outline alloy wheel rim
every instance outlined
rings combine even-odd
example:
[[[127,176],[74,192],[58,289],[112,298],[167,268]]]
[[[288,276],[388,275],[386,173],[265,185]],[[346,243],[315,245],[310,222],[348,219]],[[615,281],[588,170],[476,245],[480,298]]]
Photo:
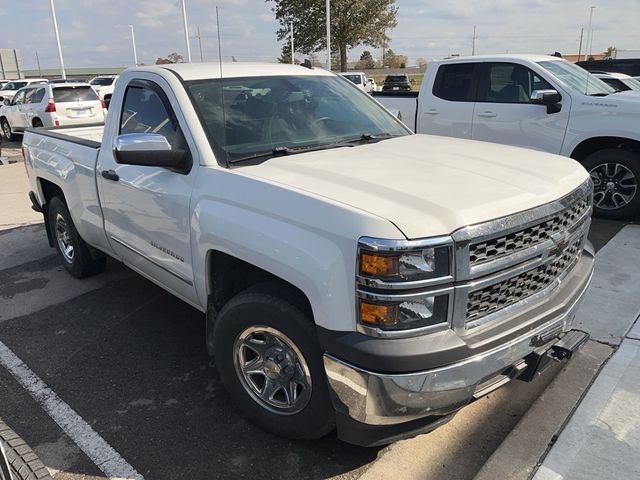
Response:
[[[597,165],[591,169],[589,173],[594,184],[594,206],[603,210],[613,210],[621,208],[629,204],[635,196],[638,188],[637,179],[633,172],[628,168],[620,163],[610,162]]]
[[[5,137],[8,138],[11,134],[11,130],[9,125],[6,121],[4,122],[3,122],[2,126]]]
[[[64,259],[69,263],[73,263],[74,253],[74,248],[69,228],[64,218],[61,214],[57,214],[55,221],[55,229],[57,242]]]
[[[312,385],[310,371],[307,363],[297,346],[284,334],[275,328],[264,326],[254,326],[247,328],[238,335],[234,345],[234,364],[236,372],[246,392],[261,406],[271,412],[282,415],[290,415],[300,412],[308,403],[311,397]]]

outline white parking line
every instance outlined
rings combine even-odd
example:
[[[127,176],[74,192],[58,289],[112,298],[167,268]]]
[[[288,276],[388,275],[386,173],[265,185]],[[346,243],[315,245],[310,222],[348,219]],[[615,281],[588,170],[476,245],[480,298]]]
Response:
[[[128,463],[66,403],[61,399],[19,358],[4,344],[0,341],[0,362],[30,394],[59,426],[96,465],[107,477],[113,480],[144,480],[142,476]]]

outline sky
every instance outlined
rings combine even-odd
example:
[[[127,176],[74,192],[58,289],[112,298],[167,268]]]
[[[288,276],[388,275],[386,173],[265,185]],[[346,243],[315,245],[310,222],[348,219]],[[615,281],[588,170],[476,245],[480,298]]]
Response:
[[[557,51],[567,54],[578,52],[581,28],[585,28],[585,43],[590,7],[595,4],[593,23],[593,53],[602,52],[610,45],[629,50],[640,49],[640,0],[609,0],[598,5],[598,0],[489,0],[461,1],[396,0],[399,9],[397,27],[389,32],[393,52],[409,56],[409,65],[414,65],[417,58],[434,59],[454,53],[471,55],[473,28],[477,29],[476,54],[503,53],[550,53]],[[132,65],[133,57],[129,25],[134,25],[139,62],[150,64],[174,51],[186,56],[180,0],[55,0],[56,10],[65,64],[69,67],[107,67]],[[282,45],[277,42],[275,33],[278,28],[272,9],[273,3],[260,0],[186,0],[190,40],[193,62],[200,59],[196,27],[200,28],[204,61],[218,61],[215,7],[219,7],[222,55],[225,60],[235,57],[239,61],[276,61]],[[24,69],[36,68],[36,50],[43,68],[59,67],[49,4],[48,0],[0,0],[0,48],[16,48],[20,50]],[[357,60],[364,49],[370,49],[376,59],[380,57],[380,49],[359,46],[349,51],[349,59]]]

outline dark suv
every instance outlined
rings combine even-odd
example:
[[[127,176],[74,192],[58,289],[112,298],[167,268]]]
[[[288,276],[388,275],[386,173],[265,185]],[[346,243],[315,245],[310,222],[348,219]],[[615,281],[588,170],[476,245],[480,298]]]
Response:
[[[412,87],[408,75],[404,74],[392,74],[386,76],[383,84],[382,91],[388,92],[389,91],[411,91]]]

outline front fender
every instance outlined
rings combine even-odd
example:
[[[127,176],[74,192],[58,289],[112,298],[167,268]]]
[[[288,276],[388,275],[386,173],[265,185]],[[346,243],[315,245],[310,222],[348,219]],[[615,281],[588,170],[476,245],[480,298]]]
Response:
[[[328,329],[346,331],[355,329],[355,274],[357,241],[360,236],[369,235],[387,238],[404,238],[397,228],[387,221],[356,209],[286,187],[256,179],[249,176],[215,167],[204,168],[195,191],[203,193],[194,197],[192,222],[195,279],[199,298],[205,303],[209,291],[206,267],[207,253],[213,250],[221,251],[262,269],[296,286],[307,296],[312,308],[316,324]]]

